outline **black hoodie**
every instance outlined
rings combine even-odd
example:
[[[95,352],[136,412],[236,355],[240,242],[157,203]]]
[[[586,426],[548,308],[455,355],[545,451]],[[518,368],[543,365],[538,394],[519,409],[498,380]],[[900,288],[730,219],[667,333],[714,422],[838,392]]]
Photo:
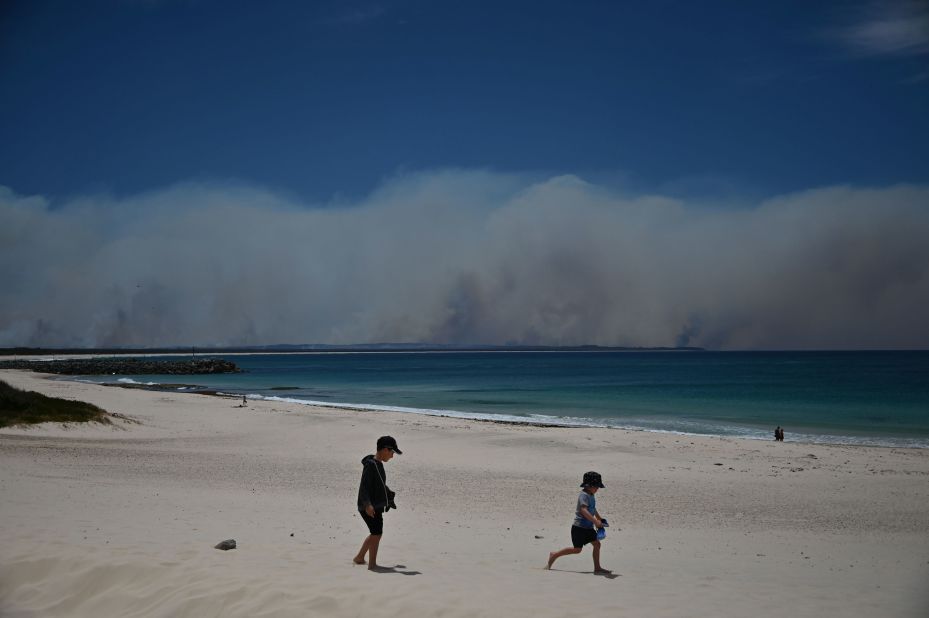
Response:
[[[374,508],[375,512],[382,513],[392,508],[397,508],[394,502],[395,493],[386,486],[386,471],[382,463],[376,459],[374,455],[368,455],[362,459],[363,470],[358,495],[358,510],[363,512],[370,503]]]

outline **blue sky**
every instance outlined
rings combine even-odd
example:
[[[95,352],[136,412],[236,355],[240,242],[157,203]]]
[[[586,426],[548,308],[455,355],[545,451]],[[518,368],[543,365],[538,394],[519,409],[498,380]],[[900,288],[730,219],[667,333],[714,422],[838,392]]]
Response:
[[[677,195],[771,195],[829,185],[881,186],[929,181],[929,7],[926,2],[549,2],[286,2],[149,1],[13,2],[0,10],[0,184],[24,195],[41,194],[56,199],[92,193],[131,194],[186,181],[237,180],[314,201],[362,197],[385,179],[402,172],[447,168],[576,175],[607,185]]]
[[[929,18],[929,1],[501,2],[326,2],[177,0],[37,1],[0,3],[0,346],[180,346],[396,342],[651,346],[695,345],[713,349],[929,349]]]

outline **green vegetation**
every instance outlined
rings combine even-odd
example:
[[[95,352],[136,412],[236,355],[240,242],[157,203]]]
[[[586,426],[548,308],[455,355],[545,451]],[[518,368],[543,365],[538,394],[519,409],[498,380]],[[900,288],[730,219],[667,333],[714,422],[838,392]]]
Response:
[[[100,408],[85,402],[68,400],[46,396],[39,393],[17,389],[0,380],[0,427],[25,424],[34,424],[46,422],[59,422],[63,423],[92,421],[106,424],[110,423],[107,413]]]

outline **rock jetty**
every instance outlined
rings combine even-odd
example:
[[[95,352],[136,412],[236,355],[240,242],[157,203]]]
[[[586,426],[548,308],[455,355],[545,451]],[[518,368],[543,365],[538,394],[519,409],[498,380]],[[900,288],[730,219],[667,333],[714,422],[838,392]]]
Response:
[[[37,372],[70,375],[142,375],[155,374],[178,375],[237,373],[241,371],[233,362],[219,359],[159,360],[131,358],[89,358],[87,359],[77,359],[42,361],[32,361],[18,360],[0,361],[0,369],[20,369]]]

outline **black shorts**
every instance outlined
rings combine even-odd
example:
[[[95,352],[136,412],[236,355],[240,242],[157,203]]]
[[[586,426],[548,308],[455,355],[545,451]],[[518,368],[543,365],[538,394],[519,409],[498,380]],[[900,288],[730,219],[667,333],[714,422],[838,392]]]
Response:
[[[571,533],[572,543],[575,548],[581,548],[588,543],[593,542],[597,540],[597,533],[595,529],[590,528],[590,529],[577,526],[571,526]]]
[[[359,511],[360,515],[367,525],[367,526],[371,535],[382,535],[383,531],[383,517],[381,513],[376,513],[374,518],[369,516],[363,511]]]

